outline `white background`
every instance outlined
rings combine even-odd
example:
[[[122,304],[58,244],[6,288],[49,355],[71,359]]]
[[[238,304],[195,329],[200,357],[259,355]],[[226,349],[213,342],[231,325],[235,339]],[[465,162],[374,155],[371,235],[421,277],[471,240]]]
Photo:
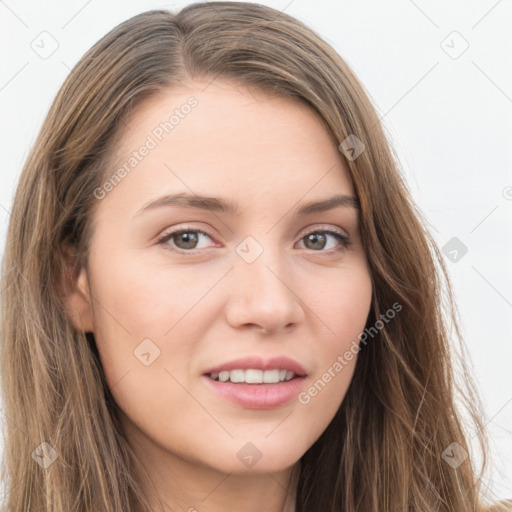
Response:
[[[512,271],[512,182],[511,161],[512,71],[512,6],[510,0],[457,1],[429,2],[425,0],[351,1],[262,0],[265,4],[299,18],[326,39],[344,58],[360,78],[381,116],[400,160],[405,179],[441,247],[455,236],[467,246],[468,252],[455,263],[447,259],[458,302],[466,341],[488,416],[488,428],[494,449],[493,473],[486,481],[496,499],[512,498]],[[53,98],[73,65],[91,45],[117,24],[142,11],[155,8],[178,9],[191,2],[67,0],[45,2],[0,0],[2,67],[0,71],[0,104],[1,108],[0,235],[3,248],[14,189],[24,161]],[[59,45],[51,55],[43,59],[33,48],[44,44],[46,49]],[[1,423],[8,421],[0,411]]]

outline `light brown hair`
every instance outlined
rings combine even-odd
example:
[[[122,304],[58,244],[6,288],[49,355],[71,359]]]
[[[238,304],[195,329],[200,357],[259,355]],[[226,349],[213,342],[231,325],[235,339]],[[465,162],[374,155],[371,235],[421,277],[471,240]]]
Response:
[[[8,512],[45,511],[149,512],[148,506],[133,472],[134,456],[120,430],[115,403],[106,384],[93,336],[73,330],[60,297],[65,243],[76,249],[75,271],[87,262],[97,188],[110,176],[120,123],[153,94],[197,78],[227,79],[305,103],[317,112],[336,146],[353,133],[366,147],[354,161],[342,155],[360,202],[360,227],[374,288],[368,327],[397,301],[404,309],[360,351],[352,382],[336,416],[313,446],[302,456],[297,495],[297,512],[484,511],[481,478],[488,458],[481,405],[464,358],[460,361],[462,372],[457,378],[450,344],[461,339],[451,289],[443,259],[401,177],[398,164],[367,93],[343,59],[313,31],[293,17],[258,4],[231,2],[194,3],[175,14],[165,10],[148,11],[125,21],[99,40],[74,67],[55,99],[23,169],[13,203],[2,273],[1,371],[6,422],[4,467]],[[44,441],[58,452],[58,459],[45,470],[35,464],[30,454]],[[470,456],[455,469],[441,455],[454,441]],[[481,449],[479,470],[465,425],[470,425]]]

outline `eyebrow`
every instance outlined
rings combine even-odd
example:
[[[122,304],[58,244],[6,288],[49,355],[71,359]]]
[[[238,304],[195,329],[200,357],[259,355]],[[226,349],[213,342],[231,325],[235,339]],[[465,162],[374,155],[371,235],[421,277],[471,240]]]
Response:
[[[147,203],[134,215],[137,216],[155,209],[168,206],[174,206],[228,214],[235,216],[239,216],[242,210],[241,206],[234,201],[216,197],[202,196],[185,193],[166,195],[160,197]],[[306,216],[315,213],[324,212],[339,207],[350,207],[356,209],[360,209],[360,205],[358,197],[342,194],[322,200],[309,202],[304,204],[294,212],[298,216]]]

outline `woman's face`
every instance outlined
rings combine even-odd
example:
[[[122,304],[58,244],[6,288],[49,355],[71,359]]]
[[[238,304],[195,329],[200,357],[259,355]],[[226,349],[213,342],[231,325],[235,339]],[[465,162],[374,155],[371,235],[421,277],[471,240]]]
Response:
[[[106,181],[95,193],[97,199],[88,275],[83,270],[78,281],[91,295],[91,309],[81,317],[81,328],[94,333],[108,384],[122,412],[122,424],[127,435],[143,454],[151,454],[152,463],[179,460],[224,472],[264,472],[281,470],[294,464],[325,430],[341,404],[353,374],[356,360],[342,357],[349,350],[353,355],[370,309],[372,285],[361,240],[352,184],[336,146],[314,111],[289,99],[274,98],[218,80],[210,84],[198,82],[160,94],[142,105],[127,122],[117,154],[118,165],[110,169]],[[310,204],[326,205],[334,196],[342,199],[328,208],[314,208]]]

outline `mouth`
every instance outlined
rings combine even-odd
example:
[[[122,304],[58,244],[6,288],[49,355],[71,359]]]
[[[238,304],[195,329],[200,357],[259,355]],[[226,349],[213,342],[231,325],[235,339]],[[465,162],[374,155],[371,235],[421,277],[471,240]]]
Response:
[[[298,362],[286,357],[278,357],[268,360],[256,357],[243,358],[212,368],[202,374],[202,378],[209,390],[213,391],[215,395],[243,409],[275,409],[290,403],[295,400],[304,386],[307,375],[306,370]]]

